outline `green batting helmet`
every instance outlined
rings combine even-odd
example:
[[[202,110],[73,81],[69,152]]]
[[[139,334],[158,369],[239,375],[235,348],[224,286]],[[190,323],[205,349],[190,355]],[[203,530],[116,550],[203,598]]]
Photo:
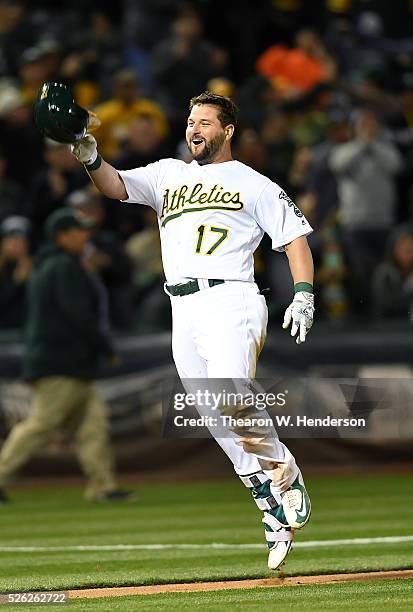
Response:
[[[71,92],[65,84],[56,82],[47,82],[42,85],[38,92],[34,107],[34,114],[36,125],[43,135],[51,139],[61,143],[73,143],[83,138],[87,131],[89,120],[89,115],[88,111],[76,104]]]

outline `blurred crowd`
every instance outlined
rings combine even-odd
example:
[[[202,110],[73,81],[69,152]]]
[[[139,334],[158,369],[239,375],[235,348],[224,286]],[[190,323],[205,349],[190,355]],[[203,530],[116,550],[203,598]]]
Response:
[[[84,257],[85,269],[101,276],[107,292],[111,324],[114,330],[145,334],[170,328],[169,301],[162,290],[163,276],[156,217],[151,209],[107,200],[96,191],[66,145],[43,139],[33,123],[33,105],[39,86],[48,79],[69,84],[79,105],[95,111],[103,123],[95,133],[102,156],[119,169],[129,169],[171,156],[189,161],[184,136],[189,99],[205,89],[234,98],[240,107],[240,123],[234,143],[234,156],[281,185],[307,216],[316,231],[309,237],[315,258],[318,316],[336,322],[390,318],[410,319],[413,300],[413,1],[369,0],[262,0],[258,9],[248,0],[239,0],[234,6],[214,0],[123,0],[115,5],[104,2],[63,2],[0,0],[0,329],[21,327],[24,321],[26,284],[36,263],[36,254],[45,239],[44,223],[56,208],[70,207],[96,225]],[[272,253],[269,240],[264,239],[256,255],[256,278],[261,287],[270,287],[267,297],[271,317],[278,317],[290,301],[292,287],[286,257]]]

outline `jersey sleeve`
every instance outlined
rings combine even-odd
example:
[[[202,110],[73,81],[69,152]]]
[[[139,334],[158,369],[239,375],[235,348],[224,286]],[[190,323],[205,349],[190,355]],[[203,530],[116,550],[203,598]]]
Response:
[[[273,250],[284,251],[284,246],[296,238],[310,234],[313,230],[301,211],[280,187],[276,183],[269,181],[260,194],[255,204],[253,216],[261,228],[271,237]]]
[[[156,194],[160,171],[161,162],[155,162],[143,167],[123,171],[117,170],[124,183],[129,198],[121,201],[127,203],[135,203],[147,205],[157,210],[157,201]]]

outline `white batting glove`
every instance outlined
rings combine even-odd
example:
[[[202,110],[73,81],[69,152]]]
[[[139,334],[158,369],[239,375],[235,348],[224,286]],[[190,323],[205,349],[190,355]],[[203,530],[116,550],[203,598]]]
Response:
[[[97,148],[97,142],[95,138],[90,134],[86,134],[82,139],[78,141],[73,145],[71,145],[71,150],[74,156],[83,164],[89,165],[93,164],[96,160],[98,155]]]
[[[314,309],[314,294],[304,291],[300,291],[295,294],[293,301],[288,307],[285,312],[283,324],[282,325],[283,329],[287,329],[292,321],[291,330],[291,336],[296,336],[297,332],[299,332],[296,338],[296,343],[299,344],[305,342],[306,336],[313,323]]]

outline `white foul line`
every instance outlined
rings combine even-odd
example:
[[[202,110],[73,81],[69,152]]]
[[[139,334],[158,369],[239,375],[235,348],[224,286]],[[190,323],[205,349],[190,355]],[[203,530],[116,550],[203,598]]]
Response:
[[[0,546],[0,552],[42,552],[109,551],[148,550],[206,550],[210,549],[221,550],[250,550],[263,549],[266,545],[254,543],[246,544],[212,543],[206,544],[174,544],[124,544],[102,545],[78,545],[56,546]],[[407,536],[392,536],[368,538],[337,539],[335,540],[318,540],[299,542],[294,542],[294,548],[315,548],[341,546],[356,545],[385,544],[413,542],[413,535]]]

